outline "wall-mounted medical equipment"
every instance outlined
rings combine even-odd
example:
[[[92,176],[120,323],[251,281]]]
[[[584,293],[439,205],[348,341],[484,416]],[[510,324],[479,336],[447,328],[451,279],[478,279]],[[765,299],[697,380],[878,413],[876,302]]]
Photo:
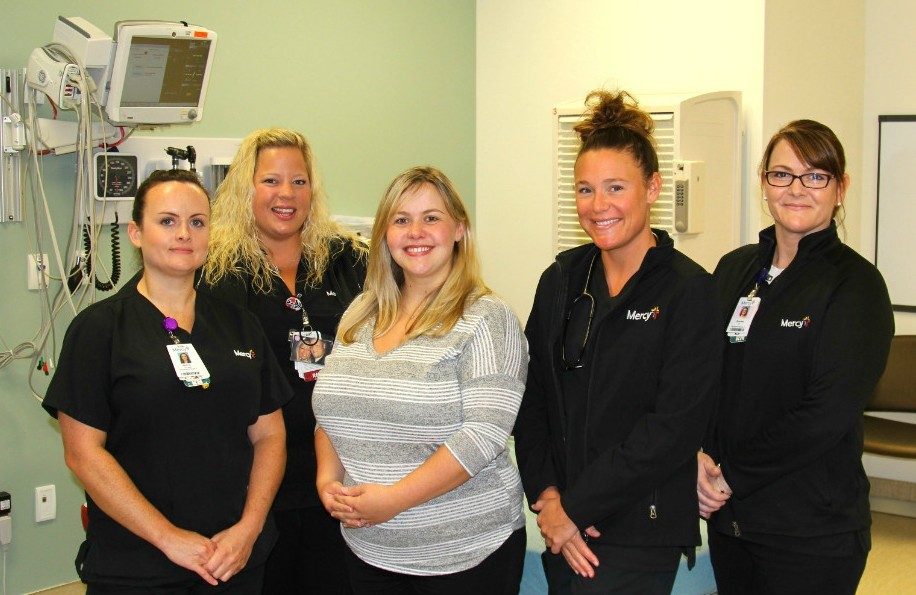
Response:
[[[21,154],[26,145],[25,125],[21,107],[24,93],[25,70],[21,68],[15,69],[0,68],[0,223],[22,221],[22,193],[23,163]]]
[[[112,38],[94,25],[80,17],[58,17],[54,27],[52,49],[54,44],[59,44],[65,47],[76,61],[69,65],[79,72],[80,67],[84,68],[91,81],[90,87],[97,95],[99,105],[105,105],[107,94],[107,83],[111,74],[111,62],[113,46]],[[36,48],[36,51],[45,48]]]
[[[96,200],[132,201],[136,195],[139,183],[138,159],[137,155],[115,152],[100,152],[95,155],[95,171],[96,189],[95,196]]]
[[[165,149],[166,154],[171,157],[171,170],[179,169],[181,164],[186,161],[190,171],[196,171],[196,163],[197,155],[196,150],[193,145],[188,145],[184,148],[170,146]]]
[[[91,97],[92,102],[105,109],[109,124],[131,126],[144,124],[153,125],[192,123],[201,119],[216,47],[217,33],[205,28],[181,22],[149,21],[120,21],[116,23],[114,39],[81,17],[60,17],[55,25],[52,43],[32,51],[27,68],[29,86],[48,95],[60,108],[69,109]]]
[[[120,21],[115,26],[114,50],[106,106],[106,110],[112,122],[125,125],[144,124],[173,124],[199,121],[203,115],[204,103],[216,48],[216,33],[205,28],[187,24],[150,21]]]
[[[703,231],[703,220],[705,213],[705,189],[706,180],[704,162],[676,160],[673,165],[674,201],[674,230],[680,234],[689,233],[698,233]]]
[[[60,16],[55,25],[51,44],[36,48],[31,52],[27,66],[27,81],[29,86],[47,95],[54,104],[64,109],[71,109],[82,100],[82,87],[97,95],[99,105],[104,105],[105,87],[110,71],[112,38],[87,21],[78,17],[65,18]],[[87,74],[85,87],[79,84],[83,79],[83,73]]]
[[[81,74],[77,65],[68,61],[64,56],[58,53],[51,48],[40,47],[34,49],[29,58],[27,71],[28,75],[27,79],[29,86],[45,93],[54,104],[64,109],[72,109],[78,100],[78,94],[75,86],[70,82]]]
[[[93,176],[95,181],[96,219],[99,223],[112,223],[116,216],[119,223],[126,224],[131,218],[132,202],[140,183],[155,170],[179,168],[196,171],[204,186],[213,197],[240,145],[241,138],[215,138],[132,136],[121,143],[116,151],[95,153]],[[188,158],[193,157],[193,165]]]
[[[705,94],[635,95],[641,108],[651,114],[655,124],[655,137],[663,186],[659,197],[651,207],[650,216],[651,226],[670,232],[677,248],[711,271],[722,254],[740,244],[741,222],[742,145],[743,131],[740,92],[714,92]],[[577,103],[558,106],[553,110],[554,128],[554,251],[558,252],[591,241],[578,222],[574,189],[574,168],[579,142],[573,128],[585,113],[581,100]],[[678,182],[680,182],[681,201],[678,205]],[[678,171],[677,164],[684,166]]]
[[[28,357],[47,373],[47,363],[56,358],[56,346],[49,339],[61,311],[73,312],[95,300],[98,292],[113,290],[121,280],[120,225],[128,223],[139,183],[154,169],[168,169],[170,156],[164,150],[171,145],[183,157],[182,168],[193,158],[187,147],[193,145],[200,149],[201,177],[207,187],[214,189],[234,155],[239,142],[200,142],[196,139],[135,138],[131,135],[138,127],[193,123],[201,119],[214,59],[217,36],[213,31],[183,22],[123,21],[116,23],[112,37],[80,17],[58,17],[51,41],[30,53],[26,69],[0,69],[0,178],[2,222],[30,220],[26,254],[42,256],[27,258],[29,275],[45,274],[49,281],[36,284],[42,295],[42,324],[35,337],[13,348],[17,358]],[[42,159],[75,151],[73,193],[51,204],[42,179],[43,171],[64,171],[43,167]],[[68,231],[58,234],[60,216],[51,212],[59,207],[71,212]]]

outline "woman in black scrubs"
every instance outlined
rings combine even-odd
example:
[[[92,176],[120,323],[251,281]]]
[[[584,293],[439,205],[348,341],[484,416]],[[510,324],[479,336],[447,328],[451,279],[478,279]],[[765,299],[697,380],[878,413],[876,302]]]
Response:
[[[662,185],[652,133],[654,121],[624,93],[594,92],[587,97],[588,114],[575,128],[582,142],[575,163],[575,199],[579,222],[593,242],[561,253],[541,277],[526,329],[531,355],[525,393],[514,431],[522,482],[548,549],[543,560],[551,593],[670,593],[682,553],[691,560],[700,539],[696,508],[694,457],[707,424],[720,371],[719,347],[713,281],[706,271],[674,248],[673,240],[664,231],[650,228],[650,205],[658,198]]]
[[[719,594],[855,593],[870,547],[869,484],[862,466],[862,411],[885,366],[894,324],[886,286],[877,268],[839,240],[835,218],[843,205],[849,183],[842,144],[828,127],[808,119],[788,123],[772,137],[764,153],[759,174],[767,207],[776,223],[760,233],[759,243],[742,247],[723,257],[715,271],[723,319],[728,323],[720,403],[706,451],[699,453],[697,486],[701,515],[709,518],[709,543]]]
[[[200,288],[248,309],[258,317],[267,335],[274,354],[294,391],[295,397],[282,408],[286,423],[288,460],[285,475],[273,507],[280,535],[265,570],[264,593],[349,593],[344,564],[345,549],[338,522],[326,513],[316,491],[315,421],[310,402],[319,364],[299,361],[299,344],[308,344],[312,353],[332,343],[342,313],[362,288],[366,269],[366,247],[357,237],[332,221],[316,176],[311,148],[300,133],[283,129],[256,130],[244,140],[215,199],[210,253]]]
[[[264,560],[277,536],[268,512],[282,475],[285,456],[285,433],[279,407],[290,397],[288,385],[267,350],[266,340],[256,319],[244,310],[195,292],[193,276],[206,258],[210,210],[208,197],[195,174],[185,171],[158,171],[139,187],[128,232],[132,243],[142,252],[143,270],[117,294],[80,312],[67,330],[58,367],[44,401],[45,408],[59,419],[67,463],[86,488],[89,513],[87,536],[76,562],[89,593],[259,593]]]

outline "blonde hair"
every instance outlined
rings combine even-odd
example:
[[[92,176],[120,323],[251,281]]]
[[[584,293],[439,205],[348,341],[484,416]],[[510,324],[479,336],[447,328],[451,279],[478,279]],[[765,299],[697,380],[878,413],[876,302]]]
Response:
[[[304,136],[297,132],[279,128],[255,130],[245,138],[230,166],[226,177],[217,190],[213,205],[208,258],[203,269],[203,279],[210,284],[215,284],[228,275],[251,274],[254,290],[266,293],[272,290],[277,272],[259,236],[252,210],[252,201],[254,194],[254,175],[260,150],[267,148],[290,147],[299,150],[303,157],[312,191],[309,215],[301,232],[302,256],[308,265],[306,283],[313,286],[320,284],[331,258],[349,243],[358,252],[365,252],[366,248],[356,235],[332,220],[328,211],[327,202],[315,169],[312,150]]]
[[[378,207],[373,225],[367,275],[363,293],[356,299],[344,315],[338,327],[338,337],[345,343],[352,343],[361,327],[375,318],[374,338],[383,335],[396,323],[401,290],[404,280],[403,270],[393,259],[385,237],[392,218],[408,194],[426,185],[432,186],[442,198],[446,211],[455,221],[464,226],[464,235],[455,245],[452,258],[452,267],[444,284],[429,296],[407,328],[407,339],[424,335],[438,337],[448,333],[463,315],[467,307],[490,291],[481,278],[478,258],[467,211],[456,189],[444,173],[434,167],[416,167],[403,172],[392,181]]]

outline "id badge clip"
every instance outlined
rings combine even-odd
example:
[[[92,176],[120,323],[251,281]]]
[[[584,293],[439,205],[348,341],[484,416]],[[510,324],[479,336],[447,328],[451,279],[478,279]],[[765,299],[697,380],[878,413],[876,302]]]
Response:
[[[726,334],[731,343],[736,343],[745,342],[753,319],[759,308],[761,299],[758,297],[742,297],[739,300],[728,324]]]

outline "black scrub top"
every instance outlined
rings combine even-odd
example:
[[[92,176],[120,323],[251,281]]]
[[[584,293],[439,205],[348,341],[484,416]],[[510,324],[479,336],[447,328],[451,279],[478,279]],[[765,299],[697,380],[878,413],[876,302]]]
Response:
[[[290,330],[302,330],[302,312],[289,307],[286,302],[293,296],[280,277],[274,277],[272,289],[265,293],[254,288],[250,276],[228,275],[212,287],[200,282],[199,291],[210,291],[216,297],[244,307],[257,317],[264,329],[273,352],[295,395],[283,408],[287,437],[287,460],[286,471],[274,503],[274,510],[287,510],[321,506],[315,483],[317,465],[314,447],[315,420],[311,405],[312,393],[315,382],[303,380],[298,374],[291,359]],[[296,291],[313,329],[319,331],[324,339],[334,339],[338,323],[345,310],[362,289],[366,271],[366,261],[346,243],[332,247],[332,258],[319,286],[306,285],[307,265],[301,260],[297,272]]]
[[[174,331],[180,342],[192,344],[210,372],[210,388],[187,387],[178,379],[166,348],[171,341],[163,327],[164,315],[136,289],[139,274],[115,295],[82,310],[67,329],[57,367],[43,404],[53,417],[60,411],[107,434],[105,446],[148,501],[177,526],[210,537],[236,523],[242,516],[254,452],[246,431],[260,416],[274,411],[291,398],[291,392],[271,354],[259,322],[246,311],[199,292],[196,297],[194,332]],[[173,564],[163,553],[107,516],[87,494],[89,517],[87,540],[80,552],[84,582],[146,586],[202,582],[196,574]],[[277,534],[269,517],[248,561],[249,568],[264,563]]]

